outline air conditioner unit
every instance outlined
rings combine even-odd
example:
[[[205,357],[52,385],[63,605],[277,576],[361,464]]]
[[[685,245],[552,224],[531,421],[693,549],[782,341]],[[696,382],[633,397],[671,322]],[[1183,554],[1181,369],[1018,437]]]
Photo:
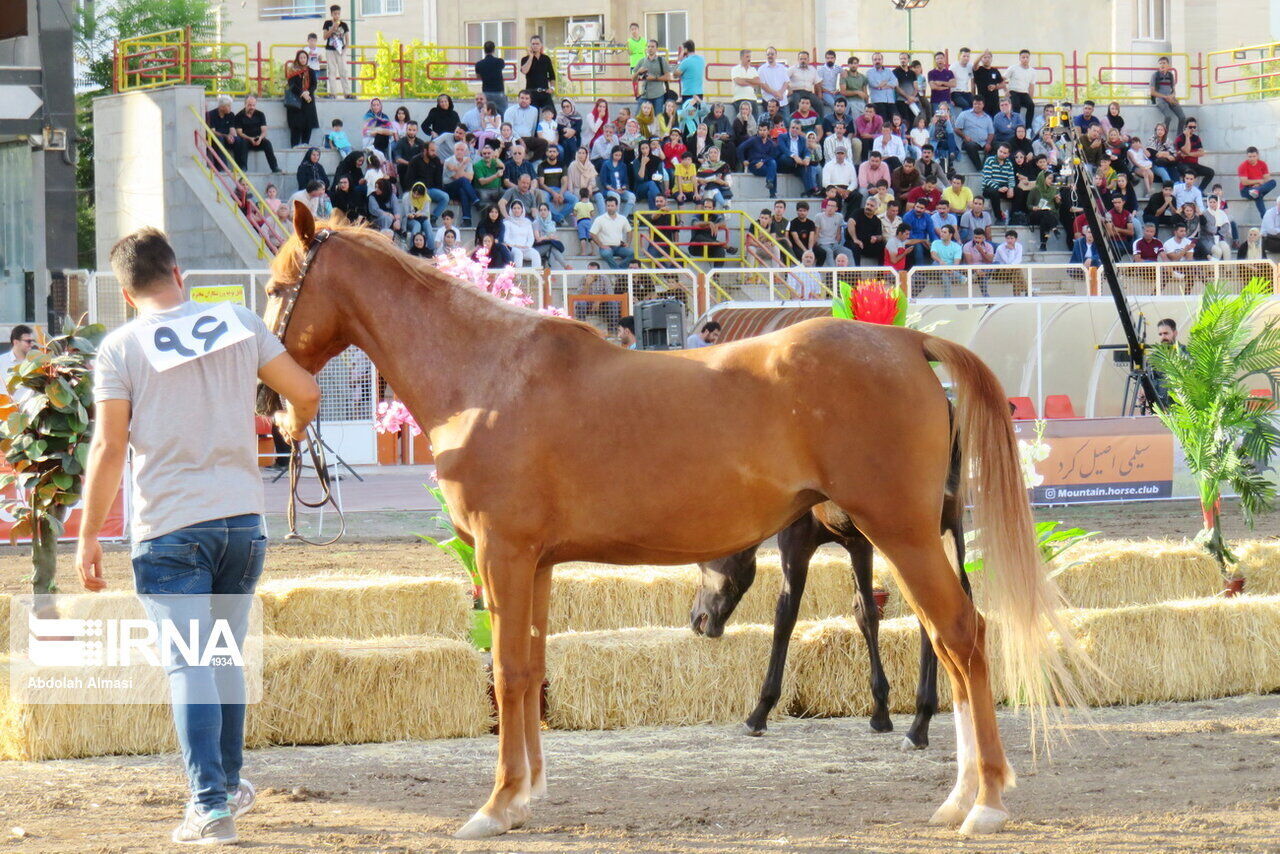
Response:
[[[598,17],[583,19],[570,19],[566,26],[566,44],[575,44],[585,42],[593,42],[602,40],[602,22]]]

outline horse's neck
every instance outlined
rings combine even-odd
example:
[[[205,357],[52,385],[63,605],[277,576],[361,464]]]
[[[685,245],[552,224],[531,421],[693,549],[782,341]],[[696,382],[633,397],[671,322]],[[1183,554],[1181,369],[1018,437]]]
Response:
[[[478,292],[445,281],[413,282],[398,274],[379,288],[366,278],[351,286],[346,323],[348,340],[367,354],[398,397],[405,401],[425,431],[466,409],[494,407],[499,401],[492,399],[497,388],[511,392],[521,372],[514,370],[515,347],[527,336],[521,334],[534,318],[510,311]]]

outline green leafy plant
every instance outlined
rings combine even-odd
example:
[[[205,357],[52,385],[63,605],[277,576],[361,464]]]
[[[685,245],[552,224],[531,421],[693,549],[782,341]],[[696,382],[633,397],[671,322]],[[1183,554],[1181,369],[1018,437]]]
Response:
[[[79,501],[92,430],[92,359],[106,329],[102,326],[68,324],[62,335],[49,340],[42,351],[33,351],[9,376],[7,386],[11,395],[21,388],[32,394],[0,424],[0,443],[12,472],[0,478],[0,489],[17,488],[17,498],[5,500],[5,510],[14,517],[10,541],[29,536],[32,540],[33,590],[37,595],[55,593],[57,545],[68,510]]]
[[[426,488],[439,504],[443,512],[431,518],[448,532],[449,538],[442,540],[420,534],[420,538],[434,545],[453,557],[468,574],[472,584],[473,602],[471,638],[474,645],[481,650],[490,650],[492,642],[491,615],[485,606],[483,582],[477,568],[474,546],[460,538],[449,514],[447,501],[440,487],[427,485]]]
[[[119,40],[172,29],[191,28],[193,41],[210,42],[215,36],[219,3],[208,0],[118,0],[108,3],[78,3],[78,16],[75,26],[74,52],[79,68],[83,70],[80,82],[82,86],[110,91],[112,87],[114,43]]]
[[[1049,564],[1054,562],[1066,552],[1085,540],[1094,536],[1098,532],[1090,532],[1078,527],[1062,528],[1063,522],[1037,522],[1034,527],[1036,543],[1044,563]],[[976,532],[970,531],[965,533],[966,551],[969,558],[964,565],[965,572],[975,573],[983,571],[985,565],[981,552],[971,545]],[[1075,564],[1067,564],[1056,568],[1053,574],[1057,574]]]
[[[1280,317],[1259,318],[1273,293],[1270,281],[1254,278],[1236,294],[1217,281],[1206,286],[1187,332],[1185,347],[1160,346],[1150,354],[1150,365],[1168,395],[1167,406],[1156,405],[1156,413],[1181,445],[1189,469],[1197,481],[1204,527],[1196,539],[1216,560],[1231,593],[1240,592],[1244,579],[1237,566],[1238,559],[1225,542],[1221,527],[1221,496],[1224,483],[1239,496],[1245,520],[1252,527],[1257,514],[1273,506],[1277,485],[1266,475],[1271,459],[1280,444],[1280,433],[1274,401],[1252,397],[1242,381],[1251,374],[1267,375],[1274,389],[1280,381]]]

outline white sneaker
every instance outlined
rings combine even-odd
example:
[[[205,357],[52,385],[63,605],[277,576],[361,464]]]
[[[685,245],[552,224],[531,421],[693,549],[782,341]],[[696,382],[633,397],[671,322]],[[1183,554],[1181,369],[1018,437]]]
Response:
[[[228,806],[233,818],[237,819],[251,810],[256,801],[256,792],[254,787],[249,781],[242,779],[237,790],[228,795]]]
[[[171,840],[176,843],[204,845],[217,845],[234,844],[239,841],[232,815],[227,807],[205,812],[197,804],[188,804],[183,821],[172,833]]]

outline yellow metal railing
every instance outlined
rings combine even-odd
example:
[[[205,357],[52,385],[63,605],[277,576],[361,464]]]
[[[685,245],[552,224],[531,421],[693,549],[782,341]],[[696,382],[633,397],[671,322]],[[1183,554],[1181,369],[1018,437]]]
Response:
[[[1270,43],[1209,52],[1206,57],[1208,99],[1221,100],[1230,98],[1253,99],[1263,99],[1280,95],[1280,43]]]

